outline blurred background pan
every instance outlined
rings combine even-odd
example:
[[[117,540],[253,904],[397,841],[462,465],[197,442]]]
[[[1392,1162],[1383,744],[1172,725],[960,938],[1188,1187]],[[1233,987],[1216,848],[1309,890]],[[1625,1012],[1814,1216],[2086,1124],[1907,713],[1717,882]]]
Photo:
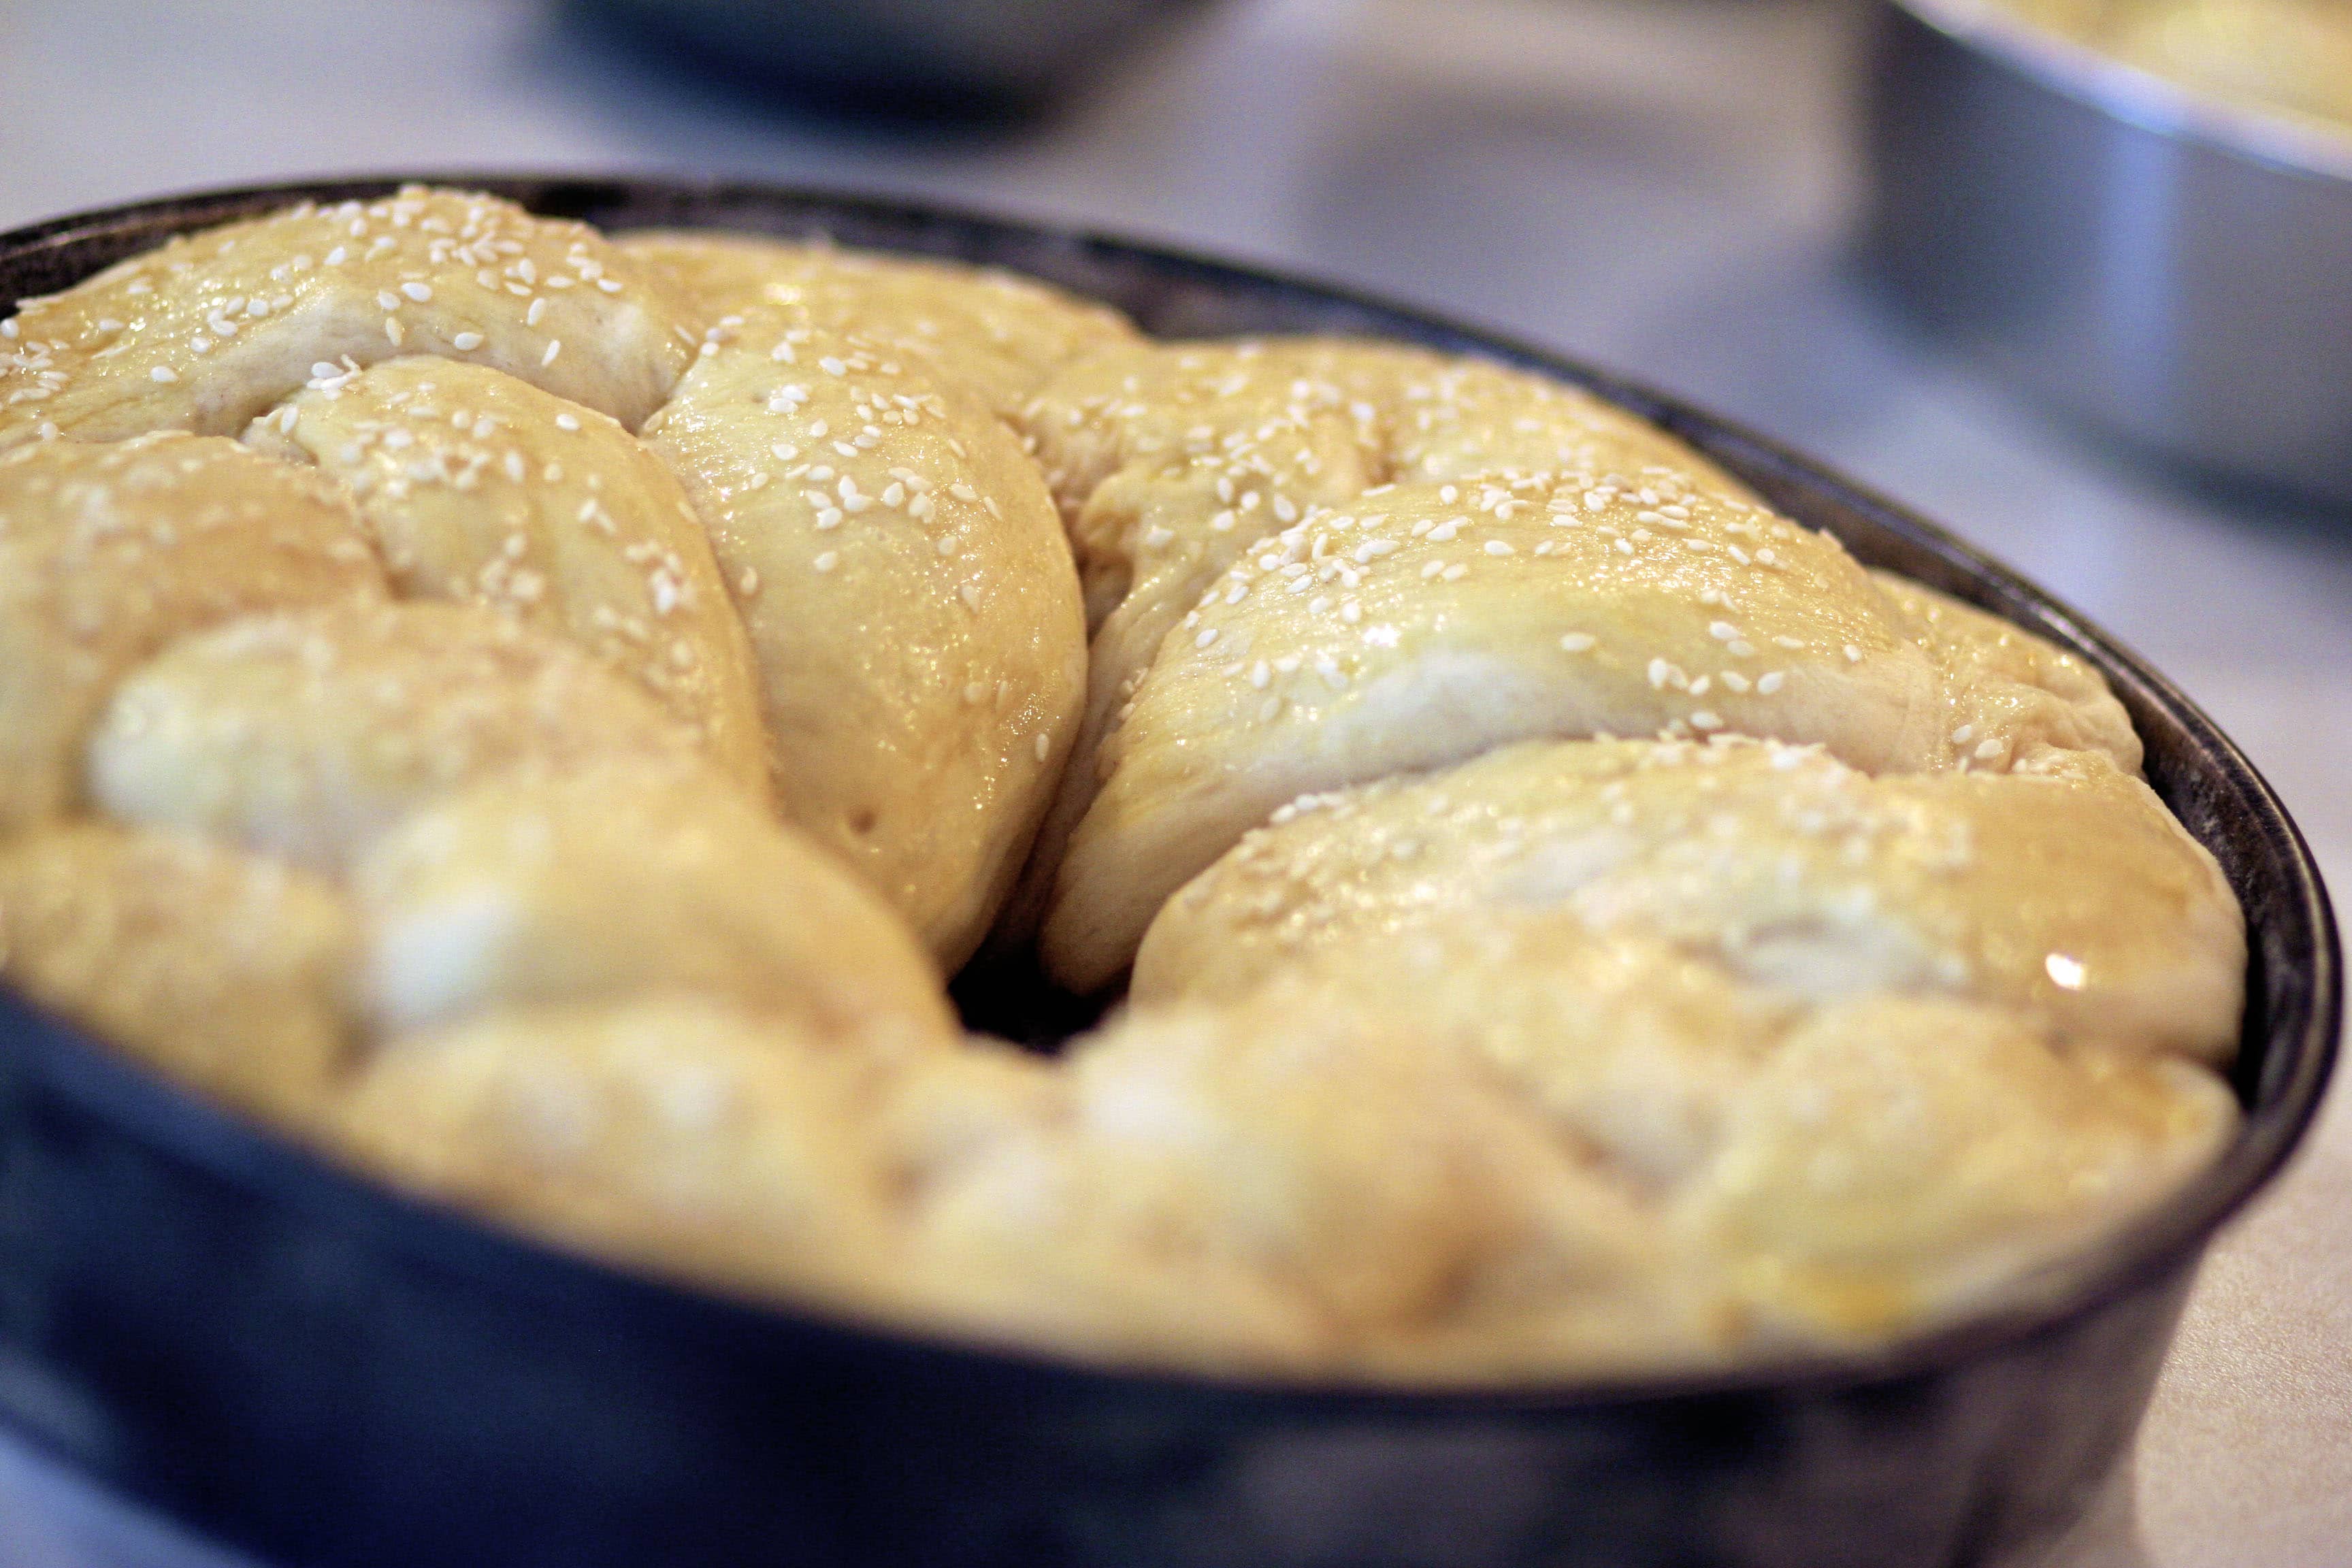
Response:
[[[2352,126],[2252,108],[2177,84],[2037,27],[1986,0],[1882,0],[1877,19],[1868,112],[1874,191],[1870,244],[1891,279],[1927,319],[2048,404],[2190,468],[2352,511]]]
[[[1183,9],[1195,0],[574,0],[574,9],[609,27],[751,88],[767,89],[806,106],[866,118],[1007,118],[1038,111],[1151,23]]]

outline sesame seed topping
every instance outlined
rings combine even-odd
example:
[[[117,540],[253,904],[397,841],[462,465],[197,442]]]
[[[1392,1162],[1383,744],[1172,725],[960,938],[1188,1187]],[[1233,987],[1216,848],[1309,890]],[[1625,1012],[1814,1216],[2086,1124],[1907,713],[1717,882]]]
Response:
[[[178,379],[177,374],[166,366],[156,366],[150,371],[151,380],[162,384],[175,383]]]
[[[541,362],[542,368],[551,365],[561,353],[562,345],[561,340],[550,340]]]
[[[1563,635],[1559,641],[1559,647],[1565,651],[1571,653],[1581,653],[1589,651],[1596,646],[1597,638],[1591,634],[1580,632],[1572,632]]]
[[[456,333],[451,340],[454,347],[461,352],[470,352],[480,347],[485,340],[482,333],[468,331]]]
[[[840,561],[838,552],[828,550],[818,554],[813,561],[814,569],[819,573],[828,573],[834,570]]]

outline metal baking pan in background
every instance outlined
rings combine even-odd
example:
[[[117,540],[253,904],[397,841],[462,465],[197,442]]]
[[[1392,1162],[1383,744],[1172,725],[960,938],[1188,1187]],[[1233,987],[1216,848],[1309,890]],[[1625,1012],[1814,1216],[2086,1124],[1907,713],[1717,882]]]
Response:
[[[1872,59],[1867,129],[1873,190],[1869,247],[1900,290],[1933,324],[2051,405],[2204,474],[2300,497],[2339,513],[2352,509],[2352,132],[2235,106],[2173,84],[2031,26],[1990,0],[1880,0]]]
[[[1014,118],[1042,110],[1157,22],[1198,0],[570,0],[573,12],[685,64],[807,107],[873,120]]]
[[[100,1489],[284,1568],[413,1568],[428,1563],[863,1568],[1920,1568],[1997,1560],[2075,1515],[2129,1444],[2207,1242],[2286,1160],[2318,1104],[2336,1043],[2341,986],[2333,920],[2313,859],[2276,799],[2235,747],[2158,674],[2037,589],[1908,513],[1709,415],[1553,356],[1321,287],[1119,243],[903,205],[738,185],[417,175],[498,191],[536,210],[600,224],[744,228],[1003,265],[1111,300],[1164,336],[1284,331],[1374,333],[1496,357],[1580,383],[1678,433],[1800,521],[1831,531],[1859,556],[1957,594],[2074,649],[2104,672],[2139,727],[2152,784],[2220,861],[2247,911],[2252,958],[2236,1087],[2248,1114],[2237,1139],[2164,1210],[2033,1277],[2000,1309],[1867,1359],[1759,1365],[1727,1374],[1487,1391],[1381,1392],[1109,1372],[724,1300],[564,1256],[338,1172],[0,994],[0,1424]],[[227,192],[97,213],[0,237],[0,298],[50,292],[167,237],[313,197],[377,196],[389,180]]]

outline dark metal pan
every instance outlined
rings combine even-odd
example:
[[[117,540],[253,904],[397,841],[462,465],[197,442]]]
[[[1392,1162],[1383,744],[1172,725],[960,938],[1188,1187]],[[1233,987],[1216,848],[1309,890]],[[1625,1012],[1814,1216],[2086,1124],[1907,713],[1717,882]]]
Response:
[[[1988,1560],[2070,1518],[2133,1434],[2200,1257],[2216,1229],[2274,1173],[2307,1125],[2327,1079],[2341,1010],[2337,938],[2315,863],[2278,801],[2236,748],[2158,674],[2038,590],[1926,523],[1788,452],[1675,401],[1536,351],[1341,292],[1171,253],[921,208],[737,184],[455,177],[605,227],[688,224],[772,231],[1005,265],[1110,300],[1166,335],[1284,331],[1370,332],[1492,355],[1580,382],[1668,426],[1857,554],[1958,594],[2075,649],[2104,670],[2141,730],[2154,785],[2225,868],[2251,921],[2249,998],[2237,1083],[2248,1117],[2225,1155],[2164,1211],[2030,1282],[2007,1307],[1862,1362],[1784,1363],[1713,1376],[1485,1392],[1370,1392],[1108,1373],[719,1300],[563,1256],[346,1176],[0,994],[0,1419],[96,1484],[273,1563],[305,1565],[908,1563],[929,1568],[1653,1564],[1929,1565]],[[174,234],[310,197],[374,196],[389,183],[364,181],[205,195],[68,218],[0,237],[0,295],[45,293]]]

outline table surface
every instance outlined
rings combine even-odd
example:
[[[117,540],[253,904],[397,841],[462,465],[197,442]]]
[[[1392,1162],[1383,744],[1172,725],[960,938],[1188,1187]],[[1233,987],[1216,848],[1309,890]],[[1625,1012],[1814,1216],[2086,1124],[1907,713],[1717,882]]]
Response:
[[[714,174],[919,195],[1223,251],[1422,302],[1633,374],[1806,448],[2002,556],[2137,647],[2210,710],[2280,789],[2339,889],[2352,883],[2352,517],[2292,515],[2190,489],[2021,405],[1918,333],[1856,273],[1850,245],[1861,180],[1853,129],[1862,17],[1843,0],[1240,0],[1193,12],[1115,63],[1049,121],[1010,132],[895,131],[814,121],[635,54],[540,0],[0,0],[0,226],[179,188],[383,168],[496,167]],[[2340,1092],[2298,1165],[2212,1252],[2132,1461],[2047,1568],[2305,1568],[2352,1554],[2352,1110]],[[0,1523],[0,1564],[65,1562],[58,1542]],[[34,1471],[0,1448],[0,1496]]]

